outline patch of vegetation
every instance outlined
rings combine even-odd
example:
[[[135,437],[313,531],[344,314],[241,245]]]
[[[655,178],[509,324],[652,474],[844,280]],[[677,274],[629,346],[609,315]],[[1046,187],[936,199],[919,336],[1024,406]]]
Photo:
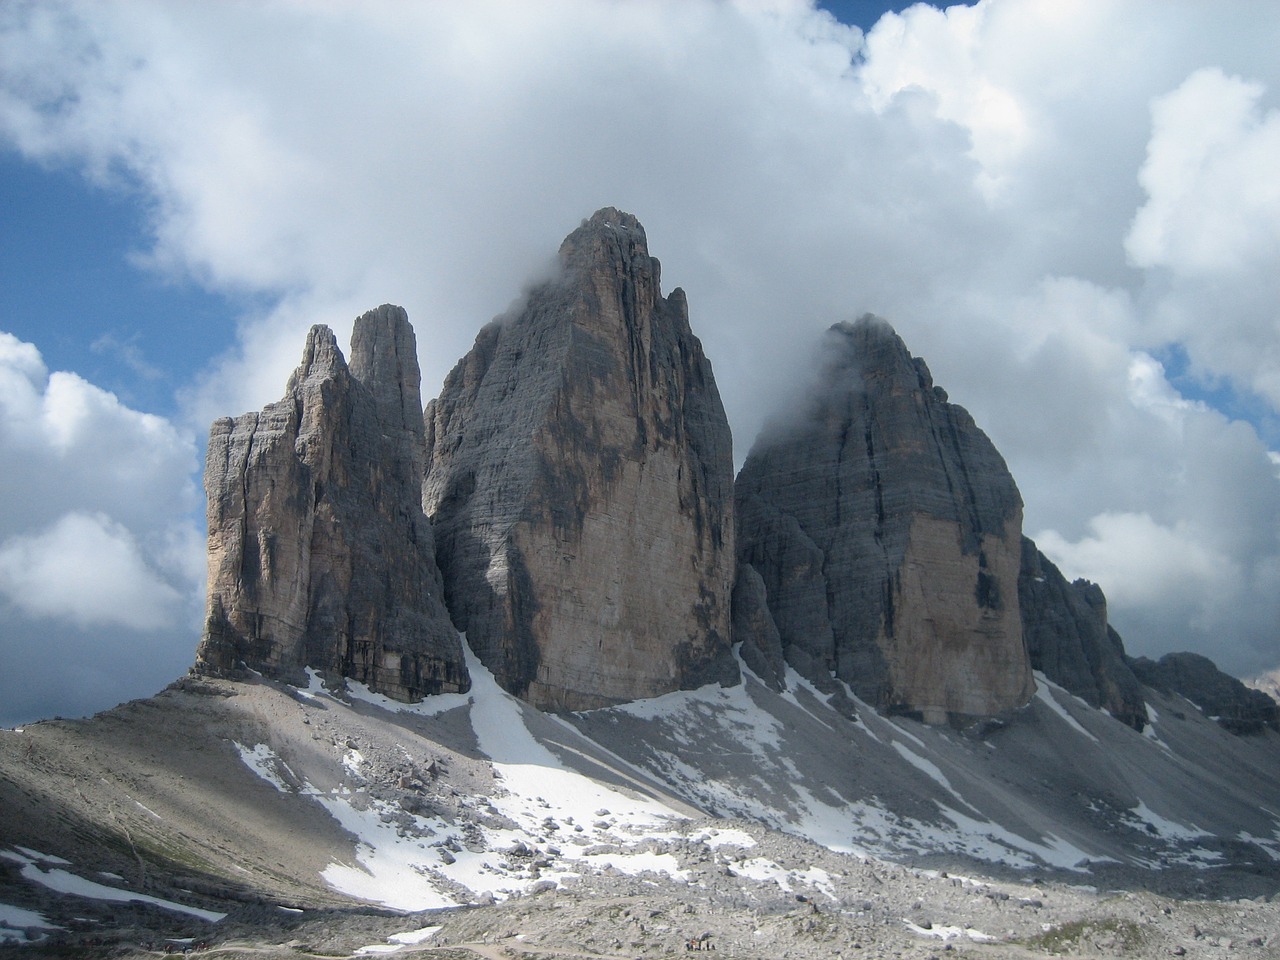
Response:
[[[1054,954],[1062,954],[1083,947],[1097,948],[1110,952],[1127,952],[1140,950],[1144,942],[1144,933],[1141,927],[1133,921],[1113,918],[1098,920],[1079,920],[1057,925],[1026,942],[1027,946]]]

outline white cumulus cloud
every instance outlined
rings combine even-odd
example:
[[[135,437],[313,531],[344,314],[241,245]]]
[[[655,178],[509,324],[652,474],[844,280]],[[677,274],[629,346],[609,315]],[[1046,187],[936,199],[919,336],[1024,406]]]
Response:
[[[121,699],[152,692],[182,673],[193,658],[203,579],[203,538],[198,529],[199,500],[194,486],[195,443],[166,420],[129,409],[111,394],[68,372],[49,372],[35,346],[0,331],[0,517],[0,704],[0,723],[52,712],[73,715],[110,706]]]
[[[0,7],[0,142],[36,161],[73,166],[100,183],[129,179],[149,201],[151,265],[264,304],[242,318],[237,345],[183,395],[191,430],[278,398],[311,322],[348,332],[354,315],[385,301],[405,304],[416,327],[428,397],[486,320],[505,309],[579,220],[605,204],[633,211],[645,225],[667,289],[682,285],[730,415],[739,460],[776,404],[793,393],[823,328],[870,310],[887,318],[1005,454],[1026,501],[1027,530],[1044,534],[1049,553],[1102,585],[1126,641],[1136,650],[1195,648],[1240,673],[1279,663],[1280,482],[1257,429],[1212,406],[1211,387],[1250,395],[1273,422],[1280,409],[1280,220],[1276,196],[1280,21],[1249,6],[1182,0],[990,0],[942,11],[921,3],[885,17],[864,37],[799,0],[742,3],[707,0],[506,2],[181,4],[73,1]],[[189,510],[191,437],[128,415],[74,375],[44,375],[28,347],[0,345],[15,354],[0,370],[0,389],[18,421],[5,436],[6,453],[29,432],[39,470],[7,472],[0,511],[32,518],[16,532],[34,537],[71,512],[122,524],[154,570],[159,530],[141,514],[173,517]],[[1205,397],[1157,363],[1178,350]],[[90,451],[105,464],[99,485],[85,483],[77,459]],[[94,447],[94,423],[138,456]],[[153,503],[125,500],[130,483],[143,483]]]
[[[150,568],[131,532],[102,514],[68,513],[49,528],[34,535],[16,535],[0,544],[0,591],[16,607],[28,616],[70,622],[83,628],[107,624],[146,630],[181,624],[182,594]]]

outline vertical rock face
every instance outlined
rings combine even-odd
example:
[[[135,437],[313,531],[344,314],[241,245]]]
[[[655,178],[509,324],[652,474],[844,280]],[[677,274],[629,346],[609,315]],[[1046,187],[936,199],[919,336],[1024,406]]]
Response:
[[[1138,680],[1128,664],[1119,635],[1107,624],[1106,600],[1099,586],[1081,579],[1069,584],[1059,570],[1040,552],[1032,540],[1022,538],[1022,564],[1018,587],[1025,640],[1032,667],[1093,706],[1101,707],[1129,726],[1141,731],[1146,723],[1146,709]]]
[[[1022,500],[1002,458],[965,410],[948,402],[921,359],[913,358],[886,322],[866,316],[854,324],[838,324],[828,333],[827,362],[806,406],[790,423],[777,425],[754,447],[737,480],[739,559],[760,574],[787,661],[819,684],[834,674],[876,707],[922,714],[931,723],[964,716],[991,716],[1023,705],[1035,688],[1022,638],[1018,586],[1021,551]]]
[[[269,675],[298,680],[305,666],[346,675],[396,699],[411,700],[436,692],[465,690],[469,685],[459,639],[444,608],[430,525],[421,509],[424,444],[414,333],[402,308],[384,306],[357,319],[352,340],[352,361],[348,367],[328,327],[311,328],[301,365],[290,378],[284,398],[257,413],[219,420],[212,426],[205,473],[209,536],[209,579],[205,633],[197,653],[197,669],[232,674],[244,665]]]
[[[658,261],[649,256],[643,229],[634,217],[610,208],[598,212],[565,240],[560,251],[562,277],[533,291],[523,309],[486,327],[426,411],[428,462],[422,504],[433,522],[450,611],[477,654],[507,689],[543,709],[587,709],[737,676],[729,650],[730,596],[734,572],[731,439],[710,366],[690,329],[683,291],[661,296]]]

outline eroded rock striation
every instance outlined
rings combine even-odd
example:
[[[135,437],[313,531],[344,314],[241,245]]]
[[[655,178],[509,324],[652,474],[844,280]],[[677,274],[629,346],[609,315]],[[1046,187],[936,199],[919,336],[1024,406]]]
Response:
[[[385,305],[360,317],[354,326],[351,365],[344,360],[330,328],[315,325],[308,335],[302,362],[289,380],[284,398],[260,411],[216,421],[212,426],[206,465],[209,578],[205,632],[197,652],[197,670],[232,675],[244,667],[296,682],[306,666],[352,678],[391,697],[410,701],[431,693],[465,690],[469,684],[459,638],[445,608],[430,525],[420,506],[425,449],[414,333],[402,308]]]
[[[542,709],[587,709],[737,677],[730,649],[730,603],[734,569],[731,436],[710,365],[689,326],[684,293],[661,295],[659,262],[648,254],[645,232],[635,217],[608,207],[596,213],[561,244],[561,276],[531,291],[524,306],[485,327],[426,410],[428,462],[422,504],[432,519],[450,612],[472,647],[505,688]]]
[[[921,359],[913,358],[887,322],[868,316],[829,330],[824,366],[803,410],[790,422],[776,424],[756,443],[737,480],[739,560],[759,573],[787,661],[816,684],[828,683],[833,675],[877,708],[921,714],[929,722],[998,715],[1025,704],[1035,688],[1022,636],[1019,602],[1022,500],[1001,456],[963,408],[948,402]],[[754,642],[751,627],[742,623],[744,643]]]
[[[1122,722],[1142,731],[1148,718],[1140,684],[1130,667],[1119,635],[1108,623],[1105,597],[1099,585],[1083,580],[1068,582],[1055,565],[1039,551],[1032,539],[1022,538],[1022,564],[1018,587],[1025,642],[1033,668],[1091,705],[1105,709]]]

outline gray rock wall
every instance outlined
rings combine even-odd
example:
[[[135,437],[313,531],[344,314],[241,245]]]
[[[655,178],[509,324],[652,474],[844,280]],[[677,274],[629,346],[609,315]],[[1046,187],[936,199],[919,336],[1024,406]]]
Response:
[[[397,699],[412,700],[436,692],[465,690],[469,685],[458,636],[445,610],[431,529],[420,503],[424,449],[415,336],[401,307],[384,306],[357,319],[349,367],[327,326],[311,328],[301,364],[289,380],[284,398],[255,413],[219,420],[212,426],[206,464],[209,577],[205,632],[197,652],[197,670],[233,675],[244,667],[298,682],[305,666],[353,678]]]
[[[1161,691],[1175,693],[1184,697],[1226,729],[1236,734],[1258,734],[1267,729],[1280,731],[1280,705],[1264,692],[1247,687],[1240,680],[1222,672],[1208,657],[1188,652],[1165,654],[1157,662],[1141,656],[1129,662],[1140,682]]]
[[[1098,585],[1082,580],[1069,583],[1028,537],[1022,540],[1022,564],[1018,587],[1026,646],[1033,668],[1095,707],[1103,708],[1128,725],[1142,731],[1147,719],[1140,683],[1129,667],[1119,635],[1107,623],[1106,599]]]
[[[881,320],[867,316],[854,324],[837,324],[827,335],[825,364],[802,409],[764,434],[747,459],[737,481],[739,560],[759,572],[788,662],[819,685],[835,675],[877,708],[917,713],[933,723],[956,717],[995,715],[1025,704],[1034,689],[1021,631],[1018,590],[1022,502],[1002,458],[964,409],[949,403],[922,361],[911,357],[899,337]]]
[[[473,648],[505,688],[544,710],[589,709],[737,676],[729,648],[730,601],[734,570],[731,438],[710,365],[691,331],[683,291],[662,297],[658,261],[648,255],[645,233],[634,217],[610,208],[598,212],[562,243],[560,278],[531,292],[523,308],[485,328],[426,410],[428,461],[422,504],[433,521],[449,609]]]

